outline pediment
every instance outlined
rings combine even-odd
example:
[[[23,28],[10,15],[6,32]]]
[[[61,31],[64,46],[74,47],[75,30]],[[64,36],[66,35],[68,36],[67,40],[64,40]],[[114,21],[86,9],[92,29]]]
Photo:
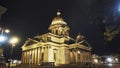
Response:
[[[27,41],[26,39],[26,41],[22,47],[24,47],[29,46],[38,42],[40,41],[38,41],[30,38],[29,37]]]

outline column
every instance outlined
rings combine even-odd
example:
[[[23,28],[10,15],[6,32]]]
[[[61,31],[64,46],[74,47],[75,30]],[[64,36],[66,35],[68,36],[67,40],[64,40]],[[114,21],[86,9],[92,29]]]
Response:
[[[29,50],[29,64],[31,64],[31,50]]]
[[[36,63],[37,65],[38,57],[38,48],[36,48]]]
[[[38,64],[38,46],[36,49],[36,64]]]
[[[83,62],[83,51],[81,51],[81,55],[80,58],[82,64]]]
[[[71,48],[70,55],[70,63],[74,62],[73,61],[73,57],[72,50]]]
[[[85,61],[85,55],[84,50],[82,56],[83,54],[83,64]]]
[[[32,50],[30,50],[28,51],[29,55],[28,59],[29,57],[29,65],[31,62],[31,55],[30,51]]]
[[[80,64],[82,61],[82,51],[80,49]]]
[[[31,52],[32,50],[31,54],[32,52],[32,65],[34,62],[34,52],[32,48]]]
[[[86,63],[86,52],[84,50],[84,60]]]
[[[72,48],[70,51],[70,63],[72,63],[73,59],[72,52]]]
[[[35,56],[34,60],[35,60],[34,64],[36,64],[36,56],[37,58],[36,53],[36,47],[34,50],[34,56]]]
[[[24,59],[25,57],[24,51],[22,51],[22,63],[25,63]]]
[[[69,64],[70,62],[70,52],[66,47],[65,51],[66,57],[65,61],[66,59],[66,64]]]
[[[48,62],[48,58],[47,55],[48,57],[47,47],[45,47],[44,56],[44,60],[43,58],[44,62]]]
[[[45,48],[41,47],[41,49],[40,53],[41,51],[40,62],[43,62],[44,60],[43,61],[44,57],[44,49]]]
[[[28,64],[28,51],[26,51],[27,55],[26,58]]]
[[[87,63],[89,60],[88,56],[88,52],[86,52],[86,59]]]
[[[30,49],[28,52],[28,63],[30,63]]]
[[[33,64],[35,64],[35,49],[33,49],[34,58],[33,59]]]
[[[72,63],[75,63],[75,60],[74,49],[72,49]]]
[[[77,50],[77,52],[78,62],[80,62],[80,50]]]
[[[39,63],[43,62],[42,61],[42,56],[43,48],[41,46],[40,49],[39,60],[40,58],[39,62],[40,61]]]
[[[88,62],[89,62],[88,52],[86,52],[87,63]]]
[[[40,64],[40,46],[38,49],[38,57],[37,55],[38,59],[37,63]]]
[[[75,53],[76,63],[78,63],[78,51],[79,50],[75,49]]]
[[[60,64],[60,46],[58,49],[58,56],[57,54],[58,58],[58,64]],[[51,50],[51,49],[50,48],[50,50]]]
[[[26,50],[25,53],[25,63],[27,63],[26,58]]]
[[[84,60],[86,63],[86,52],[84,50]]]
[[[77,59],[76,55],[76,52],[75,47],[73,51],[74,59],[74,63],[76,63],[76,57]]]

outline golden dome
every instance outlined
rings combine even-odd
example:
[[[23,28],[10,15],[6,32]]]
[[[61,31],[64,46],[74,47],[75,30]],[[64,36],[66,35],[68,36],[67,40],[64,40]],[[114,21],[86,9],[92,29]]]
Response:
[[[63,18],[60,17],[61,13],[61,12],[58,11],[57,13],[57,17],[53,18],[51,25],[60,24],[66,24],[66,23]]]

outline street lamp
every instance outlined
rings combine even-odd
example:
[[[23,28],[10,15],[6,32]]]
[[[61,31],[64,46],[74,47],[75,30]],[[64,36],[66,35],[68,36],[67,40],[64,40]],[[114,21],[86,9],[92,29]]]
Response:
[[[9,40],[9,44],[10,43],[12,47],[10,55],[10,62],[11,62],[13,50],[14,46],[18,43],[19,39],[17,37],[13,37]],[[9,62],[9,66],[10,68],[10,64]]]

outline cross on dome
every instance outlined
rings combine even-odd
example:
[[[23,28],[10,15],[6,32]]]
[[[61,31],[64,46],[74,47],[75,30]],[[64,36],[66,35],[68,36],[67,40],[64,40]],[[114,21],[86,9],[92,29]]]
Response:
[[[53,18],[51,25],[57,25],[59,24],[64,25],[62,24],[66,25],[67,24],[60,15],[61,15],[61,13],[59,9],[58,8],[57,15],[57,16]]]
[[[60,16],[61,14],[60,10],[58,8],[57,16]]]

